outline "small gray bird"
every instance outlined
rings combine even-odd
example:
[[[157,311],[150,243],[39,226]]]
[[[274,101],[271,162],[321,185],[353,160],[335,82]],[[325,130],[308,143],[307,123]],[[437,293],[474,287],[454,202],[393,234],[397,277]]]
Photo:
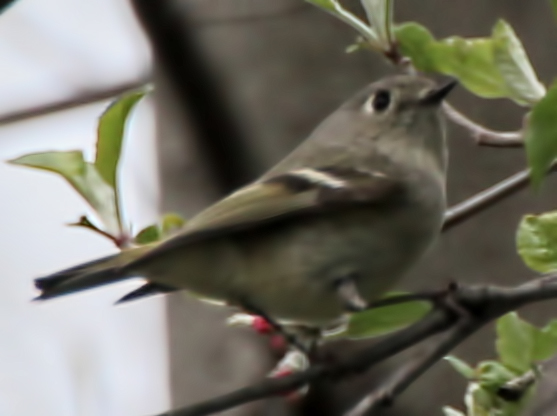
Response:
[[[455,82],[439,87],[430,80],[417,76],[392,76],[371,84],[356,94],[320,124],[305,142],[263,176],[206,209],[190,220],[180,233],[161,242],[134,248],[35,280],[36,287],[42,292],[37,299],[47,299],[135,277],[144,277],[148,283],[120,300],[126,301],[157,293],[184,289],[203,298],[240,306],[251,305],[277,321],[314,326],[328,326],[348,312],[360,310],[387,290],[418,260],[439,234],[445,208],[445,183],[447,155],[444,125],[439,105],[454,86]]]

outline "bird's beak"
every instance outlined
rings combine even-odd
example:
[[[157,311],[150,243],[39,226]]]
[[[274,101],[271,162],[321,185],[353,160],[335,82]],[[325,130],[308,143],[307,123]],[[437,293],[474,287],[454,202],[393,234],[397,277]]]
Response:
[[[427,105],[435,105],[440,104],[451,91],[459,82],[455,80],[452,80],[447,83],[439,87],[435,88],[430,91],[420,100],[420,104]]]

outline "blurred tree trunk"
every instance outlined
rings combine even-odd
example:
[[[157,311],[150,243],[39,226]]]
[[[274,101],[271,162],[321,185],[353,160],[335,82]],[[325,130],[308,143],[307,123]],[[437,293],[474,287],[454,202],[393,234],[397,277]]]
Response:
[[[359,87],[391,71],[380,57],[363,52],[349,55],[343,51],[356,38],[351,29],[301,0],[180,0],[180,4],[193,20],[195,31],[242,126],[263,167],[269,166],[283,156],[308,134],[316,124]],[[223,328],[224,311],[176,295],[168,299],[170,361],[173,404],[178,406],[222,393],[262,377],[272,364],[264,345],[247,331]],[[514,229],[522,214],[555,207],[557,199],[525,192],[486,212],[443,237],[436,250],[402,285],[406,290],[439,287],[450,280],[515,284],[530,275],[514,252]],[[542,79],[547,82],[557,70],[552,64],[557,36],[549,5],[544,2],[524,2],[453,0],[450,4],[441,0],[397,0],[395,15],[398,21],[416,20],[426,25],[437,35],[485,36],[498,18],[505,17],[515,27]],[[166,86],[163,77],[158,76],[159,155],[163,194],[162,211],[180,211],[188,217],[219,197],[189,133],[184,115],[176,112],[172,102],[172,90]],[[451,162],[449,185],[449,200],[456,202],[523,168],[526,161],[522,151],[477,148],[462,129],[450,128]],[[439,414],[441,405],[461,405],[465,382],[444,363],[439,363],[397,401],[388,414],[412,415]],[[385,366],[368,376],[346,381],[333,387],[326,383],[314,389],[301,408],[304,414],[335,415],[383,379],[391,367]],[[451,101],[471,117],[494,128],[515,129],[520,126],[520,110],[510,103],[481,100],[461,91]],[[493,333],[490,327],[459,348],[455,354],[472,361],[493,357]],[[525,316],[538,322],[556,313],[555,308],[537,307],[526,311]],[[344,354],[363,344],[345,342],[331,347]],[[277,400],[274,407],[265,407],[265,414],[283,414],[289,411]],[[262,408],[256,405],[238,413],[262,414]],[[399,365],[404,358],[398,357],[390,364]],[[357,1],[346,1],[347,6],[357,6]]]

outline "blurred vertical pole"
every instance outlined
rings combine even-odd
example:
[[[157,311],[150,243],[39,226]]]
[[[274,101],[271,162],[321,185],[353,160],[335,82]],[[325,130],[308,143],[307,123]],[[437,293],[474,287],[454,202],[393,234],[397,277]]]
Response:
[[[189,217],[219,197],[253,179],[257,170],[257,164],[223,95],[191,28],[188,14],[179,6],[185,3],[169,0],[133,0],[133,5],[150,41],[154,55],[158,145],[158,157],[160,168],[163,212],[174,211]],[[225,327],[227,311],[176,294],[168,297],[167,305],[171,403],[176,407],[216,395],[249,383],[264,375],[271,363],[257,335]],[[260,404],[229,412],[240,415],[252,413],[254,408],[262,408]]]
[[[211,179],[223,194],[230,192],[253,179],[256,171],[256,161],[241,133],[239,125],[227,107],[224,95],[218,86],[212,70],[200,48],[191,27],[191,19],[178,4],[176,0],[134,0],[136,12],[151,42],[155,60],[161,73],[168,81],[176,98],[175,103],[177,110],[188,116],[195,140],[211,175]]]

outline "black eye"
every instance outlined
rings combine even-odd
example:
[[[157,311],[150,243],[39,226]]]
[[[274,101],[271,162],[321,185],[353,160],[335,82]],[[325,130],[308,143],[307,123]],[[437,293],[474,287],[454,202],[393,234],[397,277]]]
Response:
[[[375,111],[380,112],[384,110],[389,106],[391,99],[391,97],[389,91],[385,90],[378,90],[375,94],[372,101],[372,106]]]

